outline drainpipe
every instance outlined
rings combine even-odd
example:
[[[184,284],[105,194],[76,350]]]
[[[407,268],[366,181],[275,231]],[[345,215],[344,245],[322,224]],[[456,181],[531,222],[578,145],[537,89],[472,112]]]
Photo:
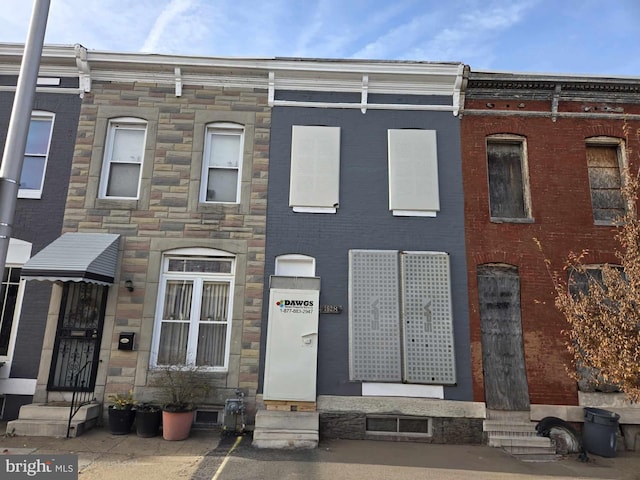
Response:
[[[4,269],[11,235],[27,138],[43,46],[50,3],[50,0],[35,0],[20,69],[2,162],[0,166],[0,266]]]

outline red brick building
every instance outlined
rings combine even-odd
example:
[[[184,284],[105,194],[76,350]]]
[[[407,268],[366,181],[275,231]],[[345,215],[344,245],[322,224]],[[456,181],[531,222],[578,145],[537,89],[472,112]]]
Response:
[[[560,270],[569,252],[589,249],[588,264],[616,263],[613,219],[625,210],[619,192],[621,168],[628,163],[634,172],[640,163],[640,79],[482,73],[472,73],[468,77],[461,132],[465,205],[465,229],[467,253],[474,401],[486,401],[487,409],[510,410],[531,410],[532,420],[539,405],[580,405],[593,402],[593,395],[587,401],[567,372],[569,360],[562,333],[566,323],[554,306],[553,287],[541,254],[533,239],[538,238],[555,271]],[[557,409],[546,408],[546,412],[560,416]]]

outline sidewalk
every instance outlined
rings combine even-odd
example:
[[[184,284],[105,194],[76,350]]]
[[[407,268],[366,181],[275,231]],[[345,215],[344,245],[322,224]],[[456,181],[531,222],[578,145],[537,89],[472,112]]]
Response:
[[[616,458],[606,458],[590,455],[589,463],[580,463],[575,455],[550,463],[524,463],[497,449],[484,446],[456,445],[437,445],[413,443],[335,440],[323,441],[318,449],[299,451],[258,450],[251,447],[251,437],[246,435],[228,456],[229,451],[236,441],[236,437],[221,437],[219,431],[194,430],[186,441],[173,442],[165,441],[162,437],[140,438],[133,434],[119,436],[111,435],[106,429],[96,428],[77,438],[59,439],[44,437],[0,437],[0,452],[7,454],[59,454],[70,453],[78,455],[79,478],[85,480],[133,479],[138,480],[155,479],[169,480],[180,479],[210,480],[218,473],[216,480],[254,479],[261,480],[297,479],[304,480],[338,480],[345,479],[390,480],[423,479],[446,480],[462,479],[485,480],[593,479],[640,480],[640,452],[620,452]]]

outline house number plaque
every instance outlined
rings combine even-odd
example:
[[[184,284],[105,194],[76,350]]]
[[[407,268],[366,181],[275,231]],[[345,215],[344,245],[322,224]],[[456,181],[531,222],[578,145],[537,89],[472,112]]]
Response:
[[[320,305],[320,313],[323,314],[338,314],[342,313],[343,310],[343,306],[339,305]]]

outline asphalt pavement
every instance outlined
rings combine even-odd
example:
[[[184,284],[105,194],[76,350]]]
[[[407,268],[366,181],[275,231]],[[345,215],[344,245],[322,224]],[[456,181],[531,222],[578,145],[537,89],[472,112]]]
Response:
[[[78,454],[79,478],[85,480],[131,479],[140,480],[152,479],[235,480],[401,480],[415,479],[426,480],[447,480],[470,479],[474,480],[595,479],[640,480],[640,452],[619,452],[616,458],[604,458],[590,454],[588,463],[580,462],[576,455],[565,456],[554,462],[547,463],[523,462],[498,449],[479,445],[438,445],[419,443],[344,440],[323,440],[318,449],[293,451],[255,449],[251,445],[251,435],[239,437],[224,437],[216,430],[193,430],[189,438],[183,441],[165,441],[161,437],[141,438],[132,433],[128,435],[111,435],[106,429],[96,428],[77,438],[59,439],[44,437],[0,437],[0,451],[4,454]]]

